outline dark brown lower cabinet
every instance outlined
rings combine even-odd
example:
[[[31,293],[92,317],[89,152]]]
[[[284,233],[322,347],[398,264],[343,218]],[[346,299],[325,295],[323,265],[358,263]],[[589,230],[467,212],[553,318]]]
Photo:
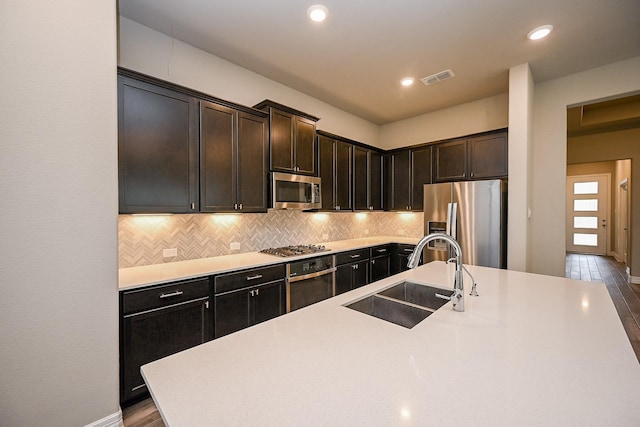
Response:
[[[391,274],[393,275],[408,270],[407,264],[409,256],[412,254],[415,248],[415,245],[403,244],[398,244],[393,247],[391,258]],[[422,261],[419,263],[422,264]]]
[[[391,257],[392,245],[383,245],[370,248],[370,282],[374,282],[390,276],[391,272],[390,268],[391,266]]]
[[[355,262],[350,264],[346,264],[338,266],[336,272],[336,295],[349,291],[368,284],[368,271],[369,263],[367,259],[363,261]]]
[[[214,295],[214,308],[215,318],[214,323],[215,339],[281,315],[285,313],[285,280],[279,280],[274,282]]]
[[[121,406],[126,406],[149,395],[140,371],[142,365],[200,344],[211,339],[210,332],[211,321],[209,296],[211,287],[207,278],[121,293],[120,393]]]

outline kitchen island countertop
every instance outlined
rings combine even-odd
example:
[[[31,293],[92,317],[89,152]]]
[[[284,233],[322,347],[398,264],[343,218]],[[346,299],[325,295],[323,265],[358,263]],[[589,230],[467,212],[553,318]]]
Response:
[[[330,250],[326,252],[288,257],[281,257],[255,252],[250,252],[214,257],[172,262],[119,269],[119,290],[133,289],[139,287],[201,277],[244,269],[289,262],[301,259],[314,257],[367,247],[391,243],[416,244],[420,238],[380,236],[316,243],[325,246]]]
[[[434,262],[374,283],[143,366],[141,370],[158,408],[168,426],[250,425],[272,426],[295,425],[469,425],[494,426],[549,425],[598,425],[637,426],[640,419],[640,367],[604,284],[473,266],[467,266],[478,282],[479,297],[469,297],[470,280],[466,279],[466,312],[453,312],[450,302],[410,330],[342,306],[405,279],[451,289],[453,281],[453,266]]]

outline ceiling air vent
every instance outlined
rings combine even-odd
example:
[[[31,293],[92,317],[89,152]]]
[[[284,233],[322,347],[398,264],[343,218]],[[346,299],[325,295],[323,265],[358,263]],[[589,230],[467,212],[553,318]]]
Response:
[[[455,75],[451,69],[445,70],[420,79],[426,86],[431,85],[439,82],[445,80],[449,79],[455,76]]]

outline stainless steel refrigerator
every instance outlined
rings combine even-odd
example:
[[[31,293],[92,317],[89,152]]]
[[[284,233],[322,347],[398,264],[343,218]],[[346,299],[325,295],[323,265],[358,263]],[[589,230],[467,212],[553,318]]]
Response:
[[[503,180],[482,180],[461,182],[424,185],[424,220],[425,234],[437,232],[445,232],[455,238],[461,246],[463,254],[463,263],[468,264],[500,268],[506,268],[506,222],[507,182]],[[423,255],[425,263],[435,260],[447,260],[453,256],[448,244],[443,241],[435,240],[425,247]]]

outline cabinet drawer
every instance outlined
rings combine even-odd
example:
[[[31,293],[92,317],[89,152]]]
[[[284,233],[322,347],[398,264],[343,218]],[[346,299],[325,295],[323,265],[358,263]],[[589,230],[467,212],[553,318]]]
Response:
[[[382,256],[386,256],[390,255],[392,247],[392,245],[380,245],[382,246],[378,246],[370,248],[370,257],[373,258]]]
[[[158,308],[195,299],[209,296],[209,278],[198,279],[178,282],[159,286],[129,291],[125,291],[122,295],[122,314],[124,315]]]
[[[415,250],[415,245],[405,244],[398,244],[396,249],[396,253],[398,254],[409,255]]]
[[[214,294],[218,294],[255,285],[284,279],[285,275],[285,268],[284,264],[274,266],[245,270],[239,272],[220,275],[214,278]]]
[[[336,257],[336,265],[340,265],[369,259],[369,248],[365,248],[341,253],[336,254],[335,259]]]

